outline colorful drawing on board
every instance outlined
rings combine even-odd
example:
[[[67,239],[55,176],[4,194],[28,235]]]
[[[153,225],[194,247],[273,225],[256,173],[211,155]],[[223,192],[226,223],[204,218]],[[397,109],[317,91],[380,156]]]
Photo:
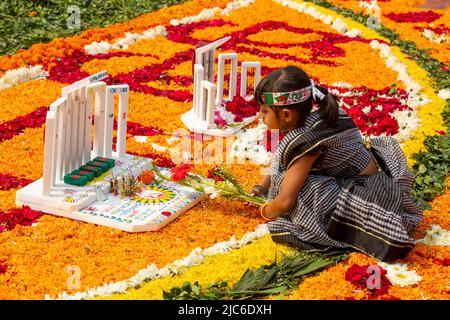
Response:
[[[176,193],[172,190],[166,187],[154,185],[147,185],[142,188],[142,190],[137,193],[135,197],[131,198],[131,200],[137,202],[145,204],[151,204],[168,202],[176,197]]]

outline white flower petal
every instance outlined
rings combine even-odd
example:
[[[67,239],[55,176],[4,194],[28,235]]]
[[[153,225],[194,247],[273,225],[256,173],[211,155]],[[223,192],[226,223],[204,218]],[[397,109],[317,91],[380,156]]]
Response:
[[[403,287],[416,284],[422,280],[422,277],[417,274],[415,270],[408,270],[407,264],[399,264],[378,263],[382,268],[386,269],[387,273],[386,275],[390,282],[394,285],[398,285],[401,287]]]

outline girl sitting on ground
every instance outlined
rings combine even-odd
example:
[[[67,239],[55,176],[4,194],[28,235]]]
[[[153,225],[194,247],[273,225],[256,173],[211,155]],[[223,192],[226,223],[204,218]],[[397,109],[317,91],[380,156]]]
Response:
[[[370,146],[366,147],[361,134],[351,118],[338,105],[336,97],[324,88],[315,84],[304,71],[296,67],[288,67],[273,71],[260,82],[255,91],[255,98],[261,105],[261,115],[265,124],[272,130],[280,130],[284,137],[278,146],[271,167],[271,174],[263,177],[253,189],[254,194],[267,197],[270,202],[260,207],[261,215],[265,218],[273,240],[292,244],[306,250],[322,251],[332,248],[355,248],[383,261],[390,261],[405,257],[414,245],[412,232],[422,219],[422,212],[412,200],[411,195],[413,176],[407,165],[405,157],[396,140],[391,137],[370,138]]]

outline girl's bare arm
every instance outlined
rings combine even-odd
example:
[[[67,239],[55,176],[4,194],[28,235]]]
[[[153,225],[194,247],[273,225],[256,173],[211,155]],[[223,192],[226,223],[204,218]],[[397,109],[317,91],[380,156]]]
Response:
[[[267,189],[270,187],[271,177],[270,175],[263,175],[261,178],[260,182],[257,184],[260,185]]]
[[[318,152],[316,155],[305,155],[295,161],[289,168],[285,176],[279,193],[268,206],[264,207],[264,215],[268,218],[275,218],[284,214],[293,208],[297,201],[298,195],[302,188],[309,174],[309,172],[312,167],[314,162],[320,155]]]
[[[252,191],[251,189],[250,193],[257,196],[263,197],[267,196],[271,181],[270,170],[271,172],[271,166],[267,167],[266,166],[263,170],[264,174],[262,174],[260,180],[257,185],[253,186]]]

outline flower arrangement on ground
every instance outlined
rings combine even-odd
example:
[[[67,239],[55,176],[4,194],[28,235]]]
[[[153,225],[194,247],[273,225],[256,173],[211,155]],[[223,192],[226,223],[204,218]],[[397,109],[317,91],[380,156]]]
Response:
[[[238,200],[259,205],[265,204],[266,200],[260,197],[250,195],[243,189],[227,168],[223,167],[216,167],[210,170],[207,177],[189,172],[191,170],[192,166],[188,164],[182,164],[169,170],[171,176],[168,176],[160,171],[158,167],[153,164],[153,170],[158,177],[164,180],[176,182],[181,185],[190,187],[200,192],[207,193],[212,198],[219,196],[230,199]]]

